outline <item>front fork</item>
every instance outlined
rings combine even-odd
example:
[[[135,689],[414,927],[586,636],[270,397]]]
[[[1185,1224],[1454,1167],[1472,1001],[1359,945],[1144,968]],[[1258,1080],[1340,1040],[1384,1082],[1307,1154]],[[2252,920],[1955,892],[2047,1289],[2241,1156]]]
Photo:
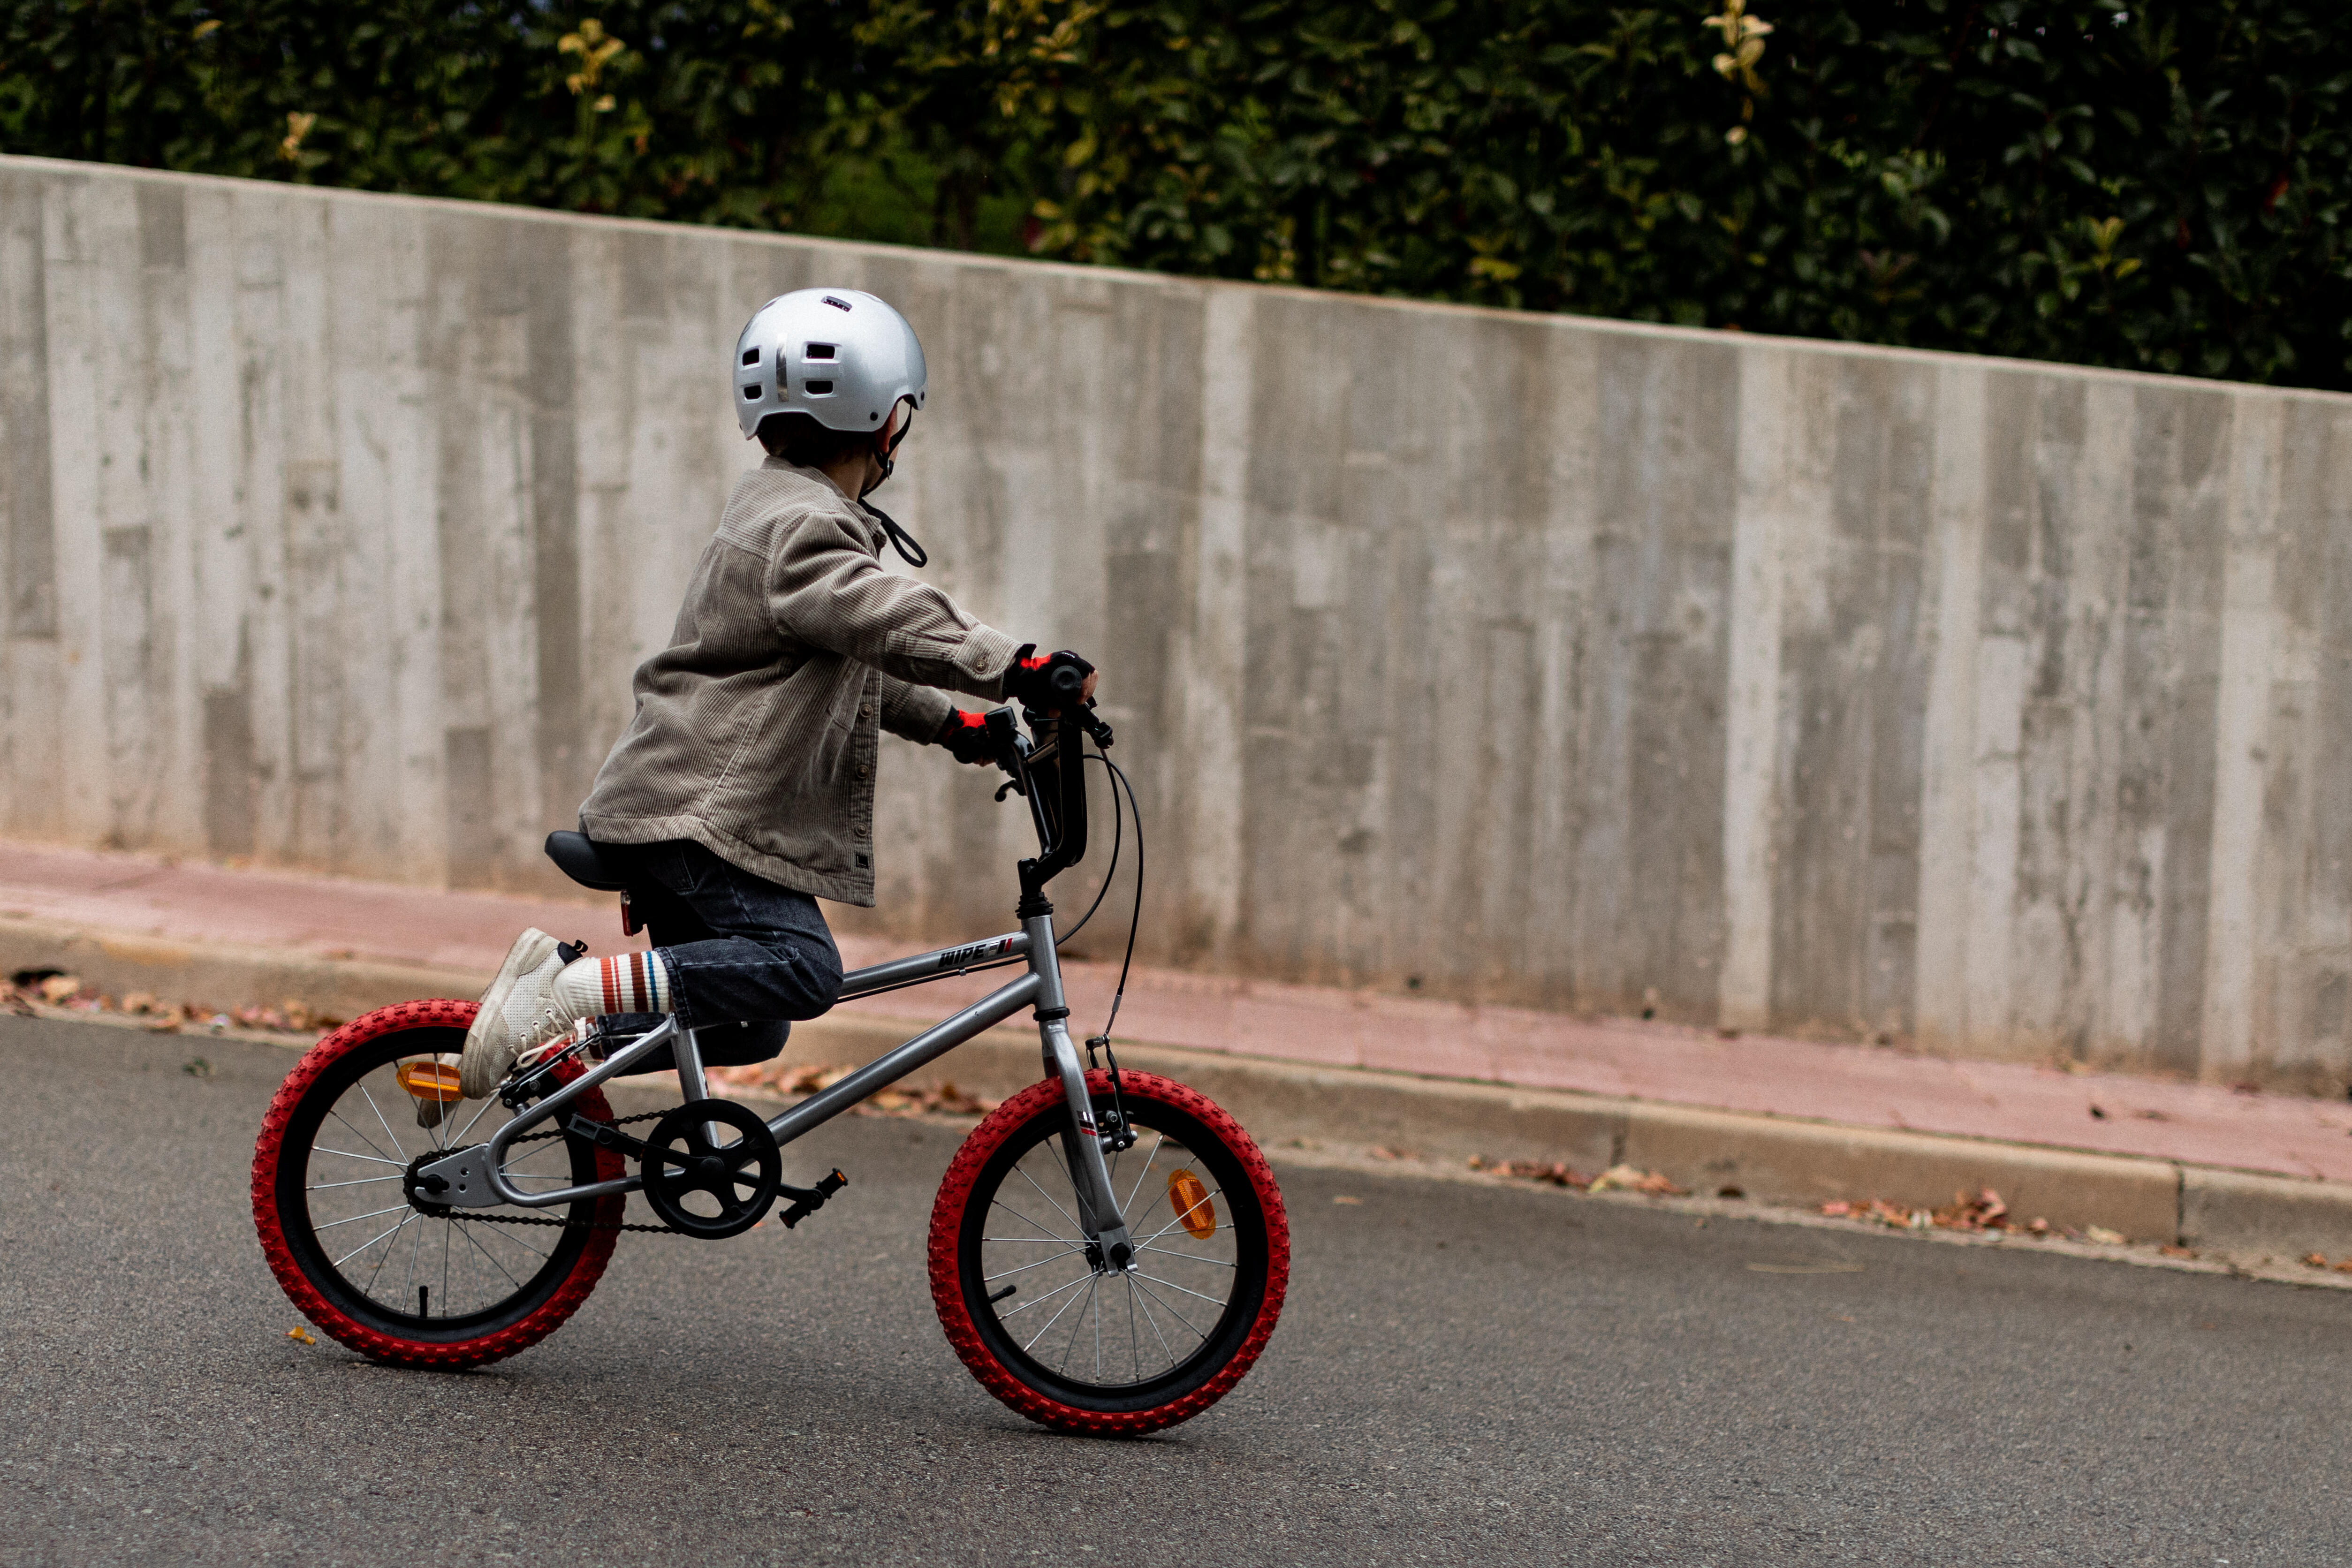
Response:
[[[1071,1129],[1063,1140],[1080,1207],[1079,1222],[1099,1250],[1097,1267],[1125,1273],[1131,1265],[1133,1248],[1115,1196],[1083,1065],[1069,1034],[1050,915],[1040,915],[1023,923],[1031,939],[1032,966],[1043,983],[1036,1006],[1045,1071],[1061,1081],[1071,1114]]]

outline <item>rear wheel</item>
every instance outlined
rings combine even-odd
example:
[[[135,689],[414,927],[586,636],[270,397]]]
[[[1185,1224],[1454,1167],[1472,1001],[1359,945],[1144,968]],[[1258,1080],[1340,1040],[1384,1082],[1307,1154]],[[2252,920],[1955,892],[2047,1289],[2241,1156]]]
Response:
[[[328,1036],[303,1057],[270,1104],[257,1147],[251,1187],[257,1229],[273,1272],[294,1303],[324,1332],[372,1358],[398,1364],[457,1367],[490,1362],[526,1348],[559,1327],[583,1301],[607,1265],[625,1205],[617,1195],[549,1210],[509,1207],[453,1212],[415,1192],[416,1166],[461,1147],[484,1144],[512,1116],[499,1102],[446,1103],[433,1126],[421,1125],[420,1101],[401,1080],[427,1088],[461,1050],[476,1004],[445,1000],[407,1003],[370,1013]],[[505,1172],[519,1188],[541,1191],[621,1176],[620,1158],[557,1136],[520,1144],[509,1155]],[[611,1117],[601,1092],[590,1091],[576,1107],[593,1120]]]
[[[1192,1089],[1150,1073],[1124,1073],[1124,1103],[1139,1141],[1110,1160],[1113,1191],[1137,1250],[1131,1270],[1108,1268],[1083,1234],[1065,1148],[1070,1124],[1060,1082],[1042,1082],[1007,1102],[975,1129],[951,1165],[935,1207],[929,1249],[935,1305],[952,1347],[984,1386],[1015,1411],[1052,1428],[1103,1434],[1141,1434],[1197,1416],[1233,1388],[1257,1358],[1278,1319],[1286,1285],[1289,1236],[1279,1193],[1264,1156],[1233,1118]],[[1108,1073],[1087,1078],[1098,1117],[1111,1107]]]

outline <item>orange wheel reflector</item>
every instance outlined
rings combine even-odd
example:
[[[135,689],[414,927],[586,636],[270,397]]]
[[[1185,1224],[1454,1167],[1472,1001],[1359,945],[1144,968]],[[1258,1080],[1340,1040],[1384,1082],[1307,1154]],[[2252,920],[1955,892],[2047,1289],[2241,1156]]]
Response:
[[[1197,1239],[1208,1239],[1215,1234],[1217,1224],[1213,1200],[1207,1189],[1199,1177],[1188,1169],[1180,1169],[1171,1174],[1167,1183],[1171,1204],[1184,1228]]]
[[[403,1063],[396,1075],[401,1087],[414,1098],[421,1102],[451,1103],[462,1099],[458,1070],[455,1066],[429,1061]]]

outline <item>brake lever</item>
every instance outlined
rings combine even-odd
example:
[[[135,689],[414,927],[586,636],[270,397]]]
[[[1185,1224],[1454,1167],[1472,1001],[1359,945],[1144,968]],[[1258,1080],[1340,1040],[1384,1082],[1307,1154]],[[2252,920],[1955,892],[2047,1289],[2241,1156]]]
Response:
[[[995,792],[994,800],[1001,804],[1009,791],[1027,795],[1024,742],[1016,727],[1010,708],[1000,706],[990,710],[984,716],[985,727],[995,749],[997,765],[1010,777]]]

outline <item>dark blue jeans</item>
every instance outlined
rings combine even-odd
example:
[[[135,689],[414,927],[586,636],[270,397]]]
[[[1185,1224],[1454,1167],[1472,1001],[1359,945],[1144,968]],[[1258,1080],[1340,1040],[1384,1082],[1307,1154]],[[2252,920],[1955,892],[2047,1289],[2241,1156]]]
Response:
[[[696,841],[675,841],[646,845],[605,845],[604,852],[626,868],[632,907],[668,967],[679,1024],[701,1031],[697,1041],[706,1065],[739,1065],[771,1060],[782,1052],[793,1020],[817,1017],[831,1008],[842,986],[842,961],[815,899],[740,870]],[[621,1015],[608,1024],[625,1033],[643,1032],[661,1020],[645,1015]],[[675,1065],[666,1048],[635,1071],[661,1071]]]

